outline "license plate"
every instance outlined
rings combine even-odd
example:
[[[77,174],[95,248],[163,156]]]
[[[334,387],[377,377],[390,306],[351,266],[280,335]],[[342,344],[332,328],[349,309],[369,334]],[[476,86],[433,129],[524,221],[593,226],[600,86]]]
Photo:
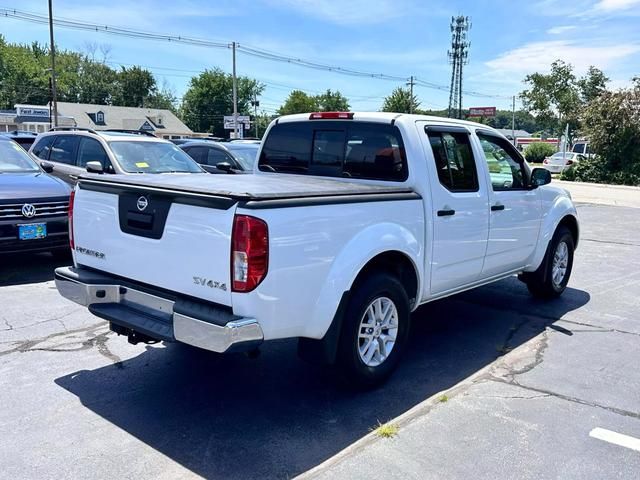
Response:
[[[36,224],[30,224],[18,225],[19,240],[29,240],[45,238],[47,235],[46,223],[38,223]]]

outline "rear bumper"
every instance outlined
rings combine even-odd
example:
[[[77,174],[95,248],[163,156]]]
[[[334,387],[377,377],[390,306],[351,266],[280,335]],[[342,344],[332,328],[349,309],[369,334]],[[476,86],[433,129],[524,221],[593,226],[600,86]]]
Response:
[[[546,164],[542,166],[551,173],[561,173],[564,169],[565,167],[561,165]]]
[[[95,315],[105,319],[123,329],[141,333],[156,340],[177,341],[208,350],[221,353],[256,348],[263,340],[263,333],[259,324],[255,319],[235,316],[228,309],[208,303],[194,301],[188,298],[175,294],[153,290],[146,286],[136,284],[101,272],[81,268],[61,267],[55,270],[55,283],[60,294],[66,298],[86,307]]]

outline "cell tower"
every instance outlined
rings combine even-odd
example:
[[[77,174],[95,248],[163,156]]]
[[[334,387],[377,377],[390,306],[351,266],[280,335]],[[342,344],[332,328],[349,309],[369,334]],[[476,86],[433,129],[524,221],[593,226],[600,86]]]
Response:
[[[471,43],[467,41],[468,32],[471,27],[471,23],[469,17],[463,16],[452,17],[450,25],[452,36],[451,50],[448,51],[448,57],[452,67],[450,94],[448,112],[448,116],[454,118],[462,118],[462,92],[463,66],[468,63],[468,54]]]

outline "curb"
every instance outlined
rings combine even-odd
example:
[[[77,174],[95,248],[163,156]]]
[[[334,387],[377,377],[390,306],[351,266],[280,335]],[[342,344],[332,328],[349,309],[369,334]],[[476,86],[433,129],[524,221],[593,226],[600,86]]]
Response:
[[[428,414],[435,407],[443,403],[438,400],[443,394],[448,397],[447,403],[476,383],[491,376],[491,372],[507,358],[527,348],[539,338],[536,336],[505,355],[499,356],[494,360],[468,377],[462,380],[450,388],[437,392],[405,412],[387,422],[401,427],[405,426],[418,417]],[[294,478],[301,480],[307,480],[315,478],[329,468],[341,462],[352,455],[362,450],[375,442],[385,440],[378,437],[373,429],[372,431],[326,460]]]

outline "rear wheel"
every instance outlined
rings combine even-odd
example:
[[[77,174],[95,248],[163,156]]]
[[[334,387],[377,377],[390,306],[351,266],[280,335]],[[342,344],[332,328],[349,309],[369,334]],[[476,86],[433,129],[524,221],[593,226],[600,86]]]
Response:
[[[344,375],[350,383],[360,387],[371,387],[381,383],[391,374],[396,367],[406,344],[409,328],[409,301],[403,286],[397,278],[387,273],[376,273],[359,283],[352,292],[345,316],[338,347],[338,365]]]
[[[570,231],[566,227],[562,226],[556,230],[548,248],[544,259],[537,271],[522,275],[530,292],[535,296],[541,298],[554,298],[560,296],[566,288],[572,270],[574,251],[574,241]]]

